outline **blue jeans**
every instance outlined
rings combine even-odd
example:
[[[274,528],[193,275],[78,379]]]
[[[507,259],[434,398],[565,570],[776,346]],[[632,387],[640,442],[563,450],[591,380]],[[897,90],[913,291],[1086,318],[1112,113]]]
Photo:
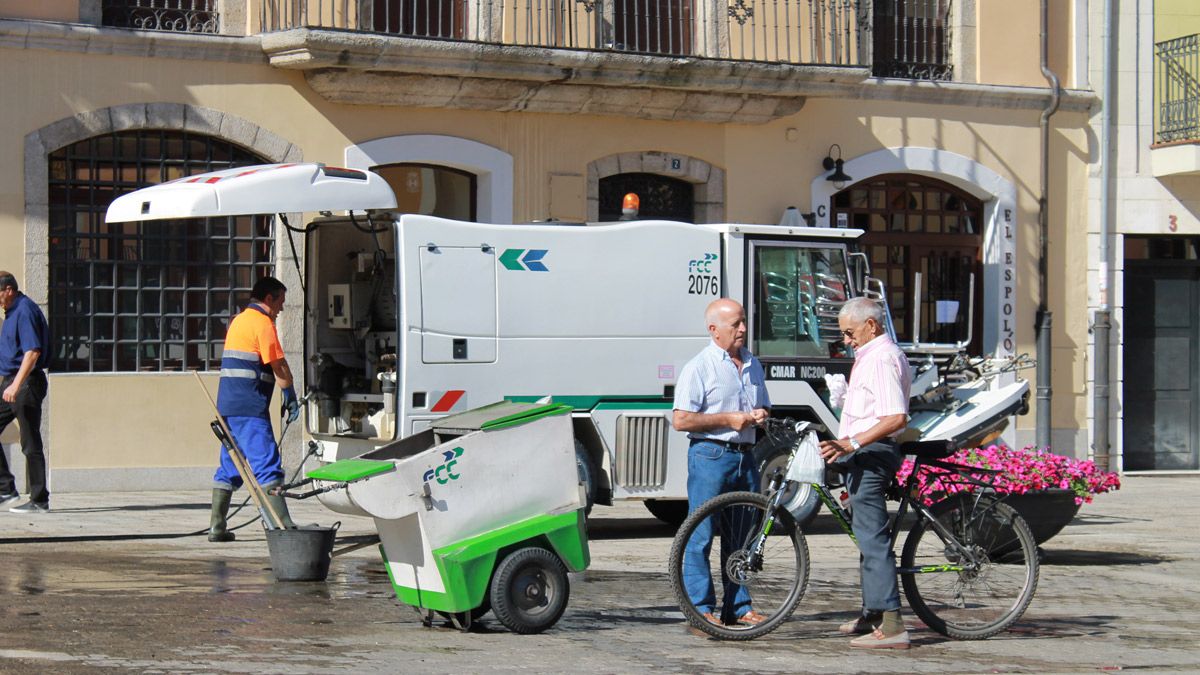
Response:
[[[688,476],[687,483],[689,514],[710,499],[723,493],[743,490],[758,491],[759,477],[751,452],[735,452],[715,443],[694,440],[688,451]],[[716,605],[715,590],[712,581],[709,559],[714,533],[714,518],[708,518],[697,527],[685,547],[683,566],[683,580],[689,599],[700,613],[713,612]],[[752,610],[748,588],[731,582],[722,570],[723,588],[723,610],[720,618],[728,624]],[[745,533],[731,532],[729,523],[717,523],[721,536],[721,557],[722,569],[730,553],[729,542],[743,540]]]
[[[880,441],[865,446],[838,462],[846,468],[845,478],[852,509],[852,529],[860,550],[860,573],[864,613],[898,610],[900,606],[895,557],[893,550],[885,492],[891,484],[903,459],[893,441]]]
[[[267,485],[282,482],[284,475],[281,458],[269,418],[231,416],[225,418],[234,441],[242,451],[251,469],[260,485]],[[223,446],[220,452],[220,462],[214,476],[214,488],[236,490],[243,484],[243,480]]]

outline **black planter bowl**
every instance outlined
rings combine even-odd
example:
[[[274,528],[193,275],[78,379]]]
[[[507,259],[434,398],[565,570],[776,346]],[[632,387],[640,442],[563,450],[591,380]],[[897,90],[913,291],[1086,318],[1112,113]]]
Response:
[[[1067,489],[1056,488],[1021,494],[1009,494],[1004,497],[1003,502],[1015,509],[1027,523],[1037,543],[1041,545],[1060,532],[1076,515],[1080,507],[1075,501],[1075,493]]]

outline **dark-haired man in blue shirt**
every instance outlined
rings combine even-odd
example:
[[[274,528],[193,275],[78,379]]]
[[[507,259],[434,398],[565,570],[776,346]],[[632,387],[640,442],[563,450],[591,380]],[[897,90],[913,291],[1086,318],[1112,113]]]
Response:
[[[48,329],[45,316],[35,302],[19,291],[18,283],[11,273],[0,270],[0,305],[6,314],[0,330],[0,433],[15,419],[20,425],[22,451],[26,459],[28,503],[9,509],[13,513],[41,513],[49,510],[49,494],[46,483],[46,464],[41,433],[41,405],[47,393],[47,379],[44,371],[48,358]],[[6,456],[0,451],[0,507],[11,503],[19,498]]]

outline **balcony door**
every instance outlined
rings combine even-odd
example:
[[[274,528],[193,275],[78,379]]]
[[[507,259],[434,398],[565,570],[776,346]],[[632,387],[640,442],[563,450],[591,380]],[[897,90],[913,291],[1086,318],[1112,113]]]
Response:
[[[374,31],[406,36],[454,39],[466,39],[466,18],[467,4],[465,0],[373,0],[372,8],[373,12],[369,24]]]
[[[951,0],[874,0],[873,28],[873,74],[880,77],[935,80],[951,80],[953,67],[950,58],[949,49]]]
[[[692,0],[613,0],[613,33],[612,48],[620,50],[656,54],[690,55],[692,51],[692,26],[694,12]]]

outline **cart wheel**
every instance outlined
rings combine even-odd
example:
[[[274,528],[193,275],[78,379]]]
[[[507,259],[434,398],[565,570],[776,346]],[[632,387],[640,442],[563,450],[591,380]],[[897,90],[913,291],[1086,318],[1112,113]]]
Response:
[[[569,595],[569,585],[566,568],[557,556],[544,548],[531,547],[520,549],[506,556],[498,565],[492,581],[489,594],[493,612],[498,620],[513,632],[520,634],[530,634],[542,632],[556,623],[565,610]]]

